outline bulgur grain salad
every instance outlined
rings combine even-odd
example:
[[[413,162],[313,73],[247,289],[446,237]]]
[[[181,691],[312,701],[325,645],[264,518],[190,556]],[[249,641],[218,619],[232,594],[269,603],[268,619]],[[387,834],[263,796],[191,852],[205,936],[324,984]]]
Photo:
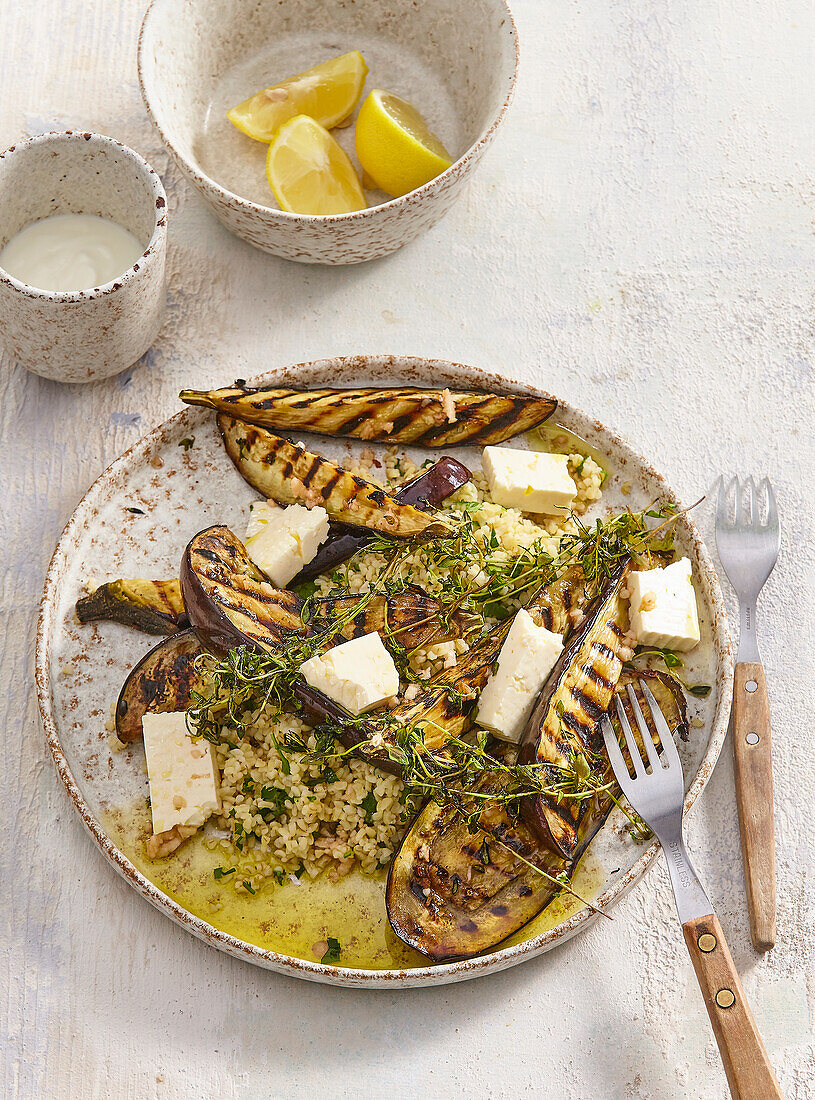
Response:
[[[614,804],[623,808],[636,835],[644,826],[621,801],[597,729],[616,690],[647,677],[679,737],[687,736],[684,686],[677,654],[699,640],[691,568],[673,560],[673,508],[657,501],[645,510],[589,520],[586,513],[601,500],[605,470],[573,437],[550,432],[522,445],[554,409],[553,401],[446,390],[253,390],[240,384],[222,391],[183,391],[184,400],[214,408],[227,454],[259,496],[240,535],[218,524],[197,534],[185,548],[178,579],[107,581],[76,603],[79,620],[112,619],[166,637],[140,661],[125,683],[114,713],[118,744],[144,741],[154,834],[145,842],[148,859],[172,859],[195,832],[220,861],[213,875],[222,890],[254,896],[291,881],[382,874],[390,922],[397,936],[433,960],[465,957],[489,949],[527,922],[571,883],[578,859]],[[366,447],[342,467],[272,429],[356,436]],[[460,444],[484,446],[481,469],[445,455],[419,460],[415,447],[450,450]]]

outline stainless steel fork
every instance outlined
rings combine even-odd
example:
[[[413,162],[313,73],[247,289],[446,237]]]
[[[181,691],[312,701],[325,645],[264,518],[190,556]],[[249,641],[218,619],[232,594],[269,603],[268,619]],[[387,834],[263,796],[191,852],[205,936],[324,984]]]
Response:
[[[680,759],[667,723],[650,689],[642,682],[641,689],[651,711],[651,722],[659,738],[654,737],[631,685],[626,690],[647,759],[645,764],[620,695],[616,697],[617,714],[634,771],[633,779],[608,715],[602,721],[603,736],[614,774],[629,803],[652,829],[664,849],[683,933],[717,1041],[732,1096],[738,1100],[784,1099],[752,1016],[719,923],[686,848],[683,833],[684,778]]]
[[[773,947],[776,939],[776,905],[773,786],[770,715],[765,677],[758,650],[756,631],[756,607],[758,594],[772,571],[780,549],[780,525],[773,488],[766,477],[757,488],[752,478],[740,482],[735,477],[727,488],[720,477],[716,521],[716,541],[721,562],[740,601],[740,641],[735,670],[732,721],[736,793],[745,880],[752,939],[757,950],[766,951]],[[761,496],[766,496],[767,523],[760,522]],[[731,521],[728,500],[734,498],[734,517]]]

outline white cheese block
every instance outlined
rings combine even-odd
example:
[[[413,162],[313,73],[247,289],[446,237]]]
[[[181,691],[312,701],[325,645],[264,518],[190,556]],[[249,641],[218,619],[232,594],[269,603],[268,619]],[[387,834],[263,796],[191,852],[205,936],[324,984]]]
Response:
[[[320,506],[309,509],[300,505],[292,505],[284,509],[270,501],[252,504],[245,540],[245,545],[252,559],[277,587],[284,587],[307,564],[312,561],[323,542],[327,539],[329,531],[328,513]]]
[[[535,623],[532,616],[522,608],[516,615],[499,655],[496,669],[491,675],[479,699],[477,711],[477,723],[503,740],[519,742],[537,697],[563,649],[562,637]]]
[[[630,629],[639,644],[683,652],[691,649],[700,641],[700,634],[696,596],[693,584],[691,563],[687,558],[683,558],[664,568],[633,572],[629,579],[630,603]]]
[[[378,632],[374,632],[343,643],[320,655],[314,656],[302,664],[300,670],[309,685],[320,690],[355,715],[366,712],[396,695],[399,688],[399,674],[391,656],[385,647]]]
[[[144,746],[146,754],[154,834],[164,833],[177,825],[200,827],[210,815],[221,811],[217,770],[211,744],[203,738],[194,740],[187,731],[185,712],[145,713],[142,719]]]
[[[566,455],[489,446],[483,450],[482,466],[488,480],[493,501],[506,507],[534,513],[560,514],[570,509],[577,492],[576,485],[568,469],[568,459]]]

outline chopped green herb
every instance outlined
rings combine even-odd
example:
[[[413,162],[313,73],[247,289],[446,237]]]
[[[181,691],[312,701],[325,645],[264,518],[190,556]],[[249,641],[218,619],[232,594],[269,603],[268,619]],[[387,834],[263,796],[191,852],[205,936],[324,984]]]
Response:
[[[145,515],[146,513],[141,508],[135,507],[129,507],[125,510],[131,514],[140,515]]]
[[[195,436],[186,437],[181,440],[178,445],[183,448],[186,453],[194,446],[195,440]]]
[[[301,599],[305,600],[314,595],[316,591],[316,585],[313,580],[309,580],[294,588],[293,590]]]
[[[711,685],[701,684],[696,684],[692,685],[687,685],[687,689],[690,694],[696,697],[706,698],[710,694],[712,689]]]
[[[216,867],[213,871],[213,876],[216,881],[234,873],[236,869],[235,867],[228,868]]]
[[[255,790],[255,784],[251,776],[247,775],[243,781],[242,788],[242,793],[246,794],[253,795]]]
[[[249,880],[243,880],[242,885],[250,894],[255,895],[256,891]]]
[[[665,649],[661,649],[652,647],[638,646],[635,651],[636,657],[652,658],[650,657],[662,659],[667,668],[671,669],[683,666],[683,662],[675,652]]]
[[[327,949],[321,958],[321,962],[331,965],[337,964],[340,960],[341,946],[339,941],[332,937],[327,937]]]
[[[365,812],[365,824],[369,825],[373,825],[373,815],[376,811],[377,807],[377,801],[372,791],[369,791],[367,795],[361,801],[360,806]]]

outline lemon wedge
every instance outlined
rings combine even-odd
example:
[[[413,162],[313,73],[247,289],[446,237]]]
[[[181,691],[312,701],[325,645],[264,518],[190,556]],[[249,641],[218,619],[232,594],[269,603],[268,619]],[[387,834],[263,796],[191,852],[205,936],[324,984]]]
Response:
[[[266,164],[267,180],[282,210],[295,213],[321,215],[346,213],[365,208],[367,204],[358,176],[349,157],[324,127],[307,115],[298,115],[283,125],[269,147]]]
[[[228,119],[243,133],[258,141],[270,142],[283,124],[297,115],[307,114],[328,129],[344,121],[353,111],[360,99],[368,70],[366,63],[361,53],[355,50],[328,60],[312,68],[259,91],[227,112]]]
[[[439,139],[430,131],[424,118],[411,104],[396,95],[376,88],[368,95],[359,112],[355,135],[356,151],[364,171],[381,190],[394,197],[402,195],[425,184],[449,167],[453,159]]]

